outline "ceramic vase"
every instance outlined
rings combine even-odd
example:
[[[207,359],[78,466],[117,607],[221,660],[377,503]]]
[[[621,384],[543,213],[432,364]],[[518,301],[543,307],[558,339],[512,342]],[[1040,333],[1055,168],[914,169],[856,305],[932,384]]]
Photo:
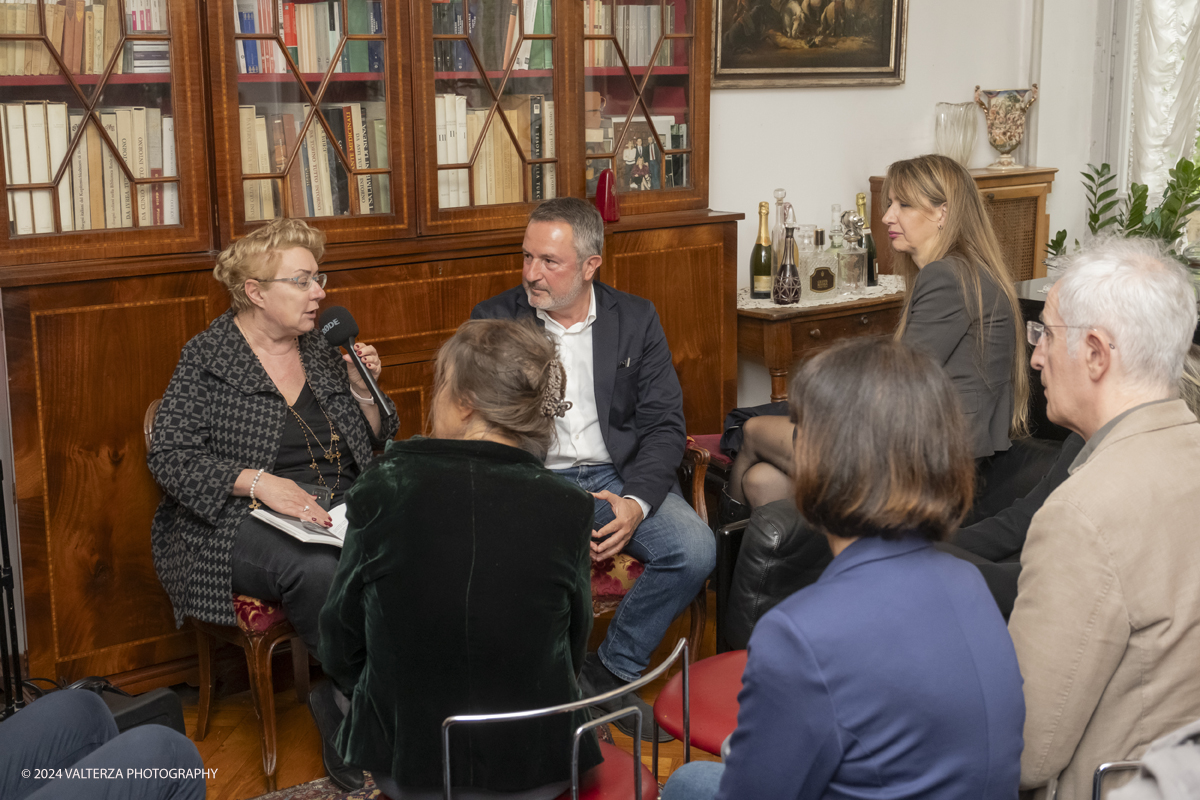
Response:
[[[935,151],[950,158],[967,168],[977,135],[977,116],[974,112],[975,106],[974,102],[958,103],[941,102],[936,105],[935,139]]]
[[[982,90],[976,85],[974,97],[975,101],[985,112],[989,142],[1000,154],[1000,158],[987,168],[991,169],[1013,169],[1022,166],[1014,162],[1011,154],[1020,144],[1025,133],[1026,111],[1037,100],[1038,88],[1035,83],[1031,89],[997,90]]]

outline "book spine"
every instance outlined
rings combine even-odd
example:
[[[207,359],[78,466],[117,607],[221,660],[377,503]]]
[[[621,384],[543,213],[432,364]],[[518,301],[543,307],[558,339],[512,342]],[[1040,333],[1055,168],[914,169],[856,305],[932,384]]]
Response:
[[[254,130],[255,106],[239,106],[239,136],[241,155],[241,170],[243,175],[257,172],[257,160],[256,143]],[[244,211],[247,222],[261,219],[261,208],[258,181],[243,180]]]
[[[542,107],[544,100],[542,95],[531,95],[530,100],[530,154],[532,159],[539,159],[543,157],[542,131]],[[532,197],[534,201],[544,200],[544,166],[540,164],[534,164],[531,168],[531,179]]]
[[[48,103],[45,108],[49,153],[49,180],[53,181],[65,159],[70,141],[68,112],[66,103]],[[66,232],[74,230],[72,178],[72,169],[66,169],[57,184],[55,190],[57,198],[61,226],[60,230]]]
[[[132,114],[130,108],[118,108],[116,110],[118,158],[133,171],[132,132]],[[120,227],[133,227],[133,193],[126,173],[118,167],[119,215]]]
[[[435,107],[436,162],[439,166],[448,163],[446,112],[446,95],[436,95],[434,99]],[[449,172],[444,170],[437,170],[437,179],[439,208],[451,208],[449,182]]]
[[[134,177],[140,179],[149,177],[149,161],[147,149],[147,128],[146,109],[142,107],[133,107],[131,115],[131,142]],[[138,184],[136,189],[138,224],[143,227],[151,225],[153,221],[153,209],[150,197],[150,187],[145,184]]]
[[[303,173],[303,165],[302,160],[298,154],[293,160],[291,168],[288,173],[288,189],[291,200],[291,217],[312,216],[311,211],[305,197],[305,187],[306,179]],[[280,121],[284,142],[284,152],[285,156],[295,151],[297,143],[297,127],[294,114],[281,114]]]
[[[85,137],[80,146],[85,148],[88,175],[87,182],[90,194],[89,203],[90,210],[86,215],[89,229],[102,229],[106,226],[104,168],[104,144],[97,125],[92,118],[84,117]]]
[[[102,138],[99,145],[102,155],[104,196],[105,228],[121,228],[120,200],[121,196],[119,184],[119,179],[124,180],[116,164],[117,156]],[[104,130],[110,140],[115,143],[118,139],[116,113],[102,113],[101,119]]]
[[[255,116],[255,139],[257,159],[257,171],[262,174],[270,174],[272,171],[271,156],[265,116]],[[276,217],[276,206],[274,196],[274,189],[275,181],[268,179],[261,179],[259,183],[260,202],[262,211],[262,218],[268,220]]]
[[[146,108],[146,148],[149,177],[163,177],[162,129],[162,118],[161,109],[153,108]],[[150,184],[149,191],[151,202],[151,225],[164,225],[164,208],[163,193],[164,185],[160,183]]]
[[[384,72],[385,49],[386,43],[381,41],[367,42],[368,62],[369,72],[380,73]],[[371,25],[371,34],[383,34],[382,2],[372,0],[368,3]]]
[[[51,178],[49,171],[48,133],[47,131],[45,102],[41,101],[25,102],[25,130],[28,149],[29,183],[48,183]],[[47,189],[38,189],[32,191],[32,201],[34,228],[34,233],[54,233],[54,205],[51,191]]]
[[[370,154],[373,166],[377,168],[387,168],[390,164],[386,120],[382,119],[370,119],[368,123],[368,134]],[[391,214],[390,181],[387,175],[372,175],[373,193],[377,213],[384,214]]]
[[[554,100],[546,100],[543,105],[543,148],[546,158],[556,158]],[[545,199],[552,199],[556,197],[556,171],[557,167],[556,163],[545,164],[544,177],[544,189]]]
[[[75,230],[90,230],[90,189],[88,179],[87,148],[86,135],[78,144],[72,156],[71,174],[72,180],[72,211]],[[70,126],[70,136],[73,140],[82,126],[85,118],[80,114],[73,114],[69,116]]]
[[[284,43],[293,61],[299,63],[299,56],[296,24],[295,3],[284,3],[282,7],[283,9],[283,25]]]

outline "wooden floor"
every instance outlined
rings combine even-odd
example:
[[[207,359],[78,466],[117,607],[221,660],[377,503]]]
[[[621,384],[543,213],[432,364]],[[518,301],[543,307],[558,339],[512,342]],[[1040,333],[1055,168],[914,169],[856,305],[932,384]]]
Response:
[[[266,780],[262,772],[259,730],[249,691],[218,698],[210,715],[209,731],[205,741],[196,743],[206,768],[217,770],[216,777],[208,782],[208,800],[241,800],[258,796],[267,791]],[[278,787],[283,789],[323,777],[319,736],[307,708],[299,704],[292,690],[276,694],[278,742]],[[684,762],[682,742],[673,741],[660,746],[660,782]],[[660,663],[687,632],[688,616],[686,612],[671,628],[652,660],[652,666]],[[715,655],[715,599],[710,591],[707,626],[699,657]],[[197,695],[191,690],[184,693],[184,715],[189,735],[195,732]],[[597,619],[593,631],[591,648],[598,645],[607,629],[607,619]],[[649,687],[642,697],[652,704],[668,678],[664,676]],[[613,734],[618,745],[632,754],[633,741],[614,729]],[[718,761],[716,757],[693,748],[692,759]],[[642,760],[652,769],[650,743],[643,743]]]

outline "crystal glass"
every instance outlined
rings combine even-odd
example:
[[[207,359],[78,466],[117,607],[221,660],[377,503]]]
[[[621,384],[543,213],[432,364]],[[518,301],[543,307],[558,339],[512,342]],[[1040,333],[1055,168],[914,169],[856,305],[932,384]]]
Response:
[[[977,112],[973,102],[957,103],[939,102],[936,107],[935,128],[935,152],[950,157],[966,168],[976,141]]]

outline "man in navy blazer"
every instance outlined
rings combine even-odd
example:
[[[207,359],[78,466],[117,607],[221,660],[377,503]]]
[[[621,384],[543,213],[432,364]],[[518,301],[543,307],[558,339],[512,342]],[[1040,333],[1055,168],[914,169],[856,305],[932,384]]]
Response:
[[[567,376],[566,398],[573,405],[556,423],[557,437],[545,464],[596,496],[592,556],[598,562],[624,552],[645,563],[645,571],[620,603],[598,652],[588,655],[580,681],[585,694],[603,693],[640,677],[673,619],[690,603],[715,565],[715,544],[711,531],[682,498],[675,475],[686,445],[681,389],[662,326],[652,302],[593,281],[602,261],[604,233],[602,217],[592,205],[578,198],[559,198],[542,203],[532,212],[524,239],[522,284],[475,306],[471,318],[531,319],[554,336]],[[637,704],[643,710],[642,738],[651,738],[652,710],[634,694],[606,708]],[[618,721],[617,728],[632,733],[632,718]]]

